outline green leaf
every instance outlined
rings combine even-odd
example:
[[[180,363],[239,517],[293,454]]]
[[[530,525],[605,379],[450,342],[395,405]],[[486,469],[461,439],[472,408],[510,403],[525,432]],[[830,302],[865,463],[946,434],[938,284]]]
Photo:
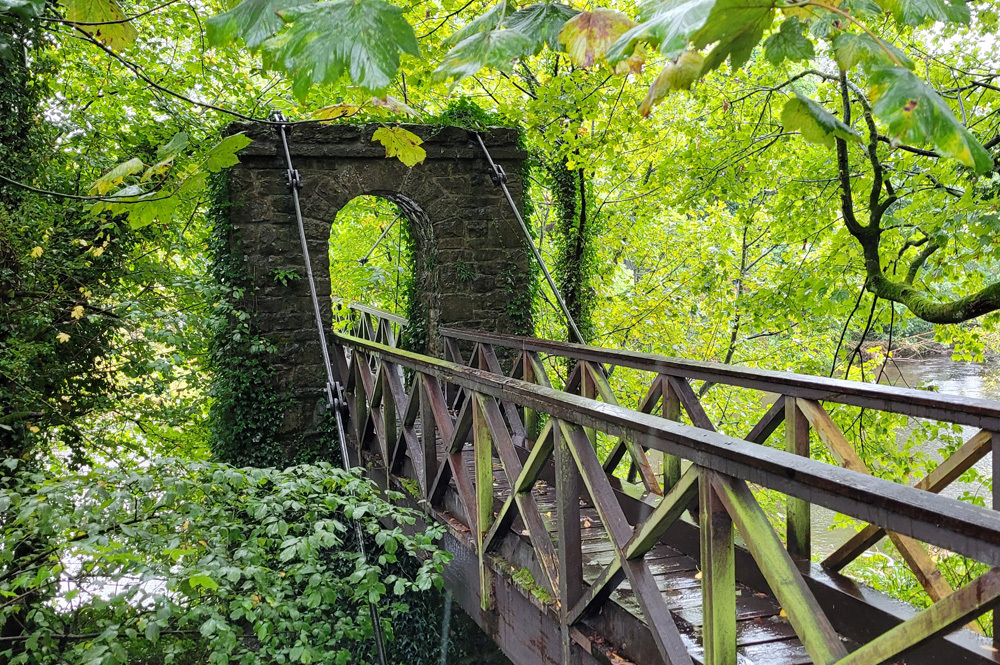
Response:
[[[78,24],[93,24],[102,23],[106,25],[76,25],[75,27],[111,49],[118,50],[134,42],[138,35],[136,29],[132,26],[130,21],[124,21],[127,17],[119,4],[114,0],[61,0],[66,9],[66,20]]]
[[[547,45],[551,50],[556,51],[560,50],[559,34],[565,23],[580,12],[576,9],[564,4],[544,2],[534,4],[519,10],[511,15],[505,22],[508,29],[517,31],[535,41],[536,47],[533,53],[541,52],[543,46]]]
[[[739,70],[750,58],[754,49],[772,23],[776,12],[770,3],[749,3],[744,0],[717,0],[704,26],[692,36],[692,43],[696,49],[701,49],[711,44],[716,44],[706,57],[703,73],[719,68],[728,57],[731,69]]]
[[[433,74],[435,81],[443,81],[451,77],[456,82],[473,75],[481,69],[488,67],[507,72],[511,72],[513,60],[531,55],[534,48],[531,40],[519,32],[511,30],[493,30],[473,35],[456,46],[447,54]]]
[[[156,155],[158,160],[163,160],[170,156],[176,156],[183,152],[189,145],[189,135],[185,132],[181,131],[174,134],[170,141],[157,149]]]
[[[993,157],[959,121],[943,99],[911,71],[900,67],[878,67],[871,71],[869,96],[873,101],[873,112],[886,123],[893,139],[916,144],[931,142],[937,151],[943,156],[955,159],[979,173],[987,173],[993,169]]]
[[[643,41],[659,49],[664,56],[672,59],[678,57],[686,47],[691,36],[704,26],[715,4],[715,0],[657,0],[644,3],[640,9],[640,17],[643,21],[623,34],[609,50],[607,57],[612,63],[620,61],[633,53],[637,42]]]
[[[240,162],[235,154],[253,141],[241,133],[227,137],[217,144],[211,149],[206,157],[204,165],[207,170],[213,173],[232,166]]]
[[[446,46],[456,45],[474,35],[491,31],[501,27],[505,18],[511,11],[509,6],[505,0],[501,1],[475,18],[463,27],[452,34],[441,43]]]
[[[299,99],[305,98],[311,85],[335,83],[346,71],[355,84],[368,90],[378,90],[387,87],[396,76],[400,63],[400,52],[419,56],[419,48],[412,28],[403,17],[403,10],[382,0],[334,0],[305,7],[282,10],[279,14],[290,26],[286,32],[264,43],[265,63],[269,68],[285,72],[294,79],[293,90]]]
[[[559,41],[565,48],[571,60],[576,66],[586,68],[593,66],[597,60],[604,58],[612,44],[635,25],[634,21],[620,12],[601,8],[586,12],[582,12],[565,23],[559,34]]]
[[[950,22],[966,24],[970,19],[970,9],[964,0],[878,0],[878,4],[885,10],[891,12],[897,22],[909,26],[918,26],[930,21]]]
[[[831,148],[835,146],[835,138],[859,142],[863,141],[861,136],[854,130],[829,112],[819,104],[809,98],[797,94],[794,98],[788,100],[783,108],[781,116],[782,124],[786,130],[800,131],[804,140]]]
[[[160,636],[160,627],[158,623],[154,621],[149,621],[146,626],[144,633],[147,640],[154,643],[157,642]]]
[[[883,14],[883,10],[875,0],[845,0],[841,8],[848,12],[853,16],[857,18],[873,18],[878,17]]]
[[[105,195],[114,188],[121,184],[126,177],[139,173],[145,169],[145,164],[138,158],[133,158],[116,166],[93,182],[90,188],[91,192],[101,195]]]
[[[209,618],[201,625],[199,632],[204,637],[209,638],[217,632],[218,626],[218,621],[214,618]]]
[[[201,587],[212,590],[218,590],[218,585],[207,573],[197,573],[189,577],[188,581],[192,588],[196,588]]]
[[[386,158],[396,157],[407,166],[411,167],[418,163],[423,162],[426,156],[426,151],[420,147],[422,140],[414,134],[400,127],[387,128],[383,127],[376,130],[371,139],[379,142],[386,148]],[[354,513],[355,519],[362,517],[358,512],[363,512],[363,507]]]
[[[842,32],[832,42],[834,56],[840,68],[846,71],[861,63],[866,66],[893,66],[899,63],[909,69],[914,69],[915,63],[899,49],[890,43],[875,39],[865,33],[858,34],[846,32]],[[899,62],[894,61],[890,53],[896,57]]]
[[[267,39],[280,31],[284,24],[278,15],[279,11],[311,3],[314,0],[245,0],[231,10],[211,17],[206,21],[206,34],[209,44],[216,46],[228,45],[241,38],[249,49],[255,49]]]
[[[0,0],[0,15],[5,14],[9,14],[14,16],[23,20],[30,20],[36,18],[42,14],[45,6],[45,0]]]
[[[770,63],[776,66],[780,65],[786,60],[794,62],[815,58],[814,46],[810,39],[804,35],[805,24],[796,17],[791,17],[782,23],[779,31],[770,35],[764,42],[765,56]]]
[[[178,197],[174,196],[162,199],[155,195],[147,195],[158,200],[143,201],[130,204],[119,204],[117,211],[127,211],[130,228],[137,229],[145,227],[158,220],[165,223],[170,221],[179,203]]]

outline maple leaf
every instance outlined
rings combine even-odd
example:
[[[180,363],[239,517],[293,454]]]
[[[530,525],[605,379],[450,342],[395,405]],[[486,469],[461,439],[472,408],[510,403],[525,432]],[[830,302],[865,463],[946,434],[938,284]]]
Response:
[[[70,335],[64,332],[61,332],[56,335],[57,342],[62,343],[67,343],[70,339]]]
[[[439,66],[433,73],[434,80],[442,81],[450,77],[456,82],[473,75],[484,67],[491,67],[502,71],[511,72],[513,60],[530,55],[533,51],[533,41],[516,30],[495,29],[487,32],[475,34],[462,41],[446,55]]]
[[[238,38],[242,39],[248,48],[254,50],[269,38],[281,30],[284,24],[278,15],[279,11],[311,2],[313,0],[244,0],[228,11],[208,18],[207,23],[206,36],[209,43],[215,46],[222,46],[235,42]]]
[[[446,46],[450,46],[458,44],[472,36],[501,28],[505,18],[510,12],[510,8],[505,0],[500,2],[478,16],[445,39],[442,43]]]
[[[643,21],[626,32],[610,48],[607,55],[609,61],[613,63],[628,57],[634,52],[637,42],[643,41],[658,49],[666,57],[672,59],[678,57],[686,47],[692,34],[703,27],[715,3],[715,0],[694,0],[674,1],[655,0],[644,3],[640,8],[640,17]]]
[[[970,19],[970,10],[967,4],[962,0],[879,0],[878,4],[887,11],[891,12],[897,22],[909,26],[918,26],[930,21],[952,23],[968,23]]]
[[[691,40],[694,47],[700,49],[714,43],[715,45],[706,57],[703,69],[704,74],[719,67],[728,59],[733,72],[740,69],[750,58],[754,49],[773,21],[775,14],[775,8],[767,3],[747,3],[743,0],[717,0],[702,28],[692,35]]]
[[[530,5],[513,13],[505,21],[505,27],[536,39],[534,53],[539,53],[546,44],[553,51],[559,50],[559,34],[567,21],[580,13],[578,10],[567,5],[548,2],[543,2]]]
[[[238,163],[238,158],[235,154],[253,142],[241,132],[230,136],[222,140],[211,149],[205,159],[204,164],[205,168],[210,172],[214,173]]]
[[[82,319],[84,315],[84,309],[82,305],[76,305],[71,312],[71,317],[77,320]]]
[[[612,44],[636,24],[632,19],[617,11],[602,8],[587,12],[583,12],[566,22],[559,34],[559,41],[564,46],[571,60],[576,66],[586,68],[593,66],[596,61],[604,58]]]
[[[863,33],[859,34],[844,32],[836,36],[832,43],[833,52],[838,65],[842,69],[846,71],[861,63],[866,66],[892,66],[900,64],[909,69],[914,69],[915,63],[904,53],[893,45]]]
[[[115,0],[61,0],[66,9],[66,19],[75,24],[76,28],[111,49],[118,50],[134,42],[138,36],[138,32],[131,24],[121,7]]]
[[[382,0],[333,0],[281,10],[278,15],[290,26],[285,32],[268,40],[262,44],[265,68],[286,72],[293,80],[293,92],[300,99],[305,99],[311,86],[334,83],[346,73],[356,85],[371,91],[385,89],[398,73],[401,53],[419,56],[419,48],[415,33],[403,16],[403,9]]]
[[[372,141],[377,141],[385,147],[387,158],[397,157],[403,164],[410,167],[423,162],[426,156],[426,151],[419,145],[423,142],[418,136],[400,127],[382,128],[376,130],[372,137]]]
[[[815,55],[813,43],[803,34],[806,25],[796,17],[790,17],[781,24],[779,31],[772,34],[764,41],[765,57],[772,64],[776,66],[780,65],[786,60],[793,62],[812,59]]]

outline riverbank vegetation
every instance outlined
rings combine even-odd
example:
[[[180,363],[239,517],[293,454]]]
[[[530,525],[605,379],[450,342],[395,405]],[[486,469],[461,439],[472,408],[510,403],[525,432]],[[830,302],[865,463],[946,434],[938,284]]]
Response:
[[[267,348],[227,305],[233,288],[212,271],[212,179],[237,162],[242,137],[221,138],[228,122],[280,112],[293,121],[382,122],[405,159],[419,162],[419,146],[397,126],[404,121],[517,126],[531,156],[529,225],[586,339],[594,345],[868,381],[895,381],[895,358],[930,337],[962,361],[985,362],[1000,350],[1000,172],[1000,65],[996,57],[997,4],[940,0],[862,0],[747,3],[742,0],[621,0],[602,6],[481,0],[331,0],[157,1],[0,0],[0,590],[0,660],[13,663],[347,662],[372,635],[365,602],[379,602],[390,638],[414,618],[406,609],[428,601],[427,630],[438,630],[439,613],[429,595],[447,558],[437,547],[438,530],[410,536],[375,519],[413,520],[354,472],[341,472],[315,457],[261,460],[254,446],[212,449],[211,417],[219,348]],[[406,314],[410,250],[395,210],[377,201],[357,201],[337,219],[331,239],[337,295]],[[922,476],[961,441],[963,432],[842,407],[832,414],[876,475],[907,482]],[[767,408],[735,388],[695,384],[719,430],[739,435]],[[849,572],[920,606],[928,598],[889,545]],[[544,286],[533,303],[538,336],[566,339],[566,324]],[[954,587],[976,571],[944,551],[932,553]],[[987,504],[992,479],[972,469],[962,499]],[[378,554],[365,563],[345,528],[360,519]],[[614,376],[616,392],[638,402],[644,387],[638,374]],[[440,647],[399,639],[409,658],[430,658]],[[777,495],[767,504],[777,519],[785,509]],[[816,440],[814,456],[830,457]]]

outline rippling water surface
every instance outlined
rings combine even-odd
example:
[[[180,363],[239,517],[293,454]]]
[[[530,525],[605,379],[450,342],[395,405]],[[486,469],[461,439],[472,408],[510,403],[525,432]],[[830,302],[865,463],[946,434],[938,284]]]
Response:
[[[970,398],[996,400],[1000,410],[1000,361],[995,360],[984,363],[974,363],[954,361],[949,358],[929,358],[917,360],[899,360],[887,367],[883,382],[901,387],[919,388],[933,386],[938,392]],[[846,529],[830,530],[834,515],[825,509],[813,507],[813,540],[816,551],[822,554],[831,552],[850,537],[851,533]],[[984,492],[983,488],[961,484],[956,482],[941,493],[946,496],[959,497],[965,490]],[[991,471],[991,456],[987,455],[975,465],[979,471],[988,475]],[[963,438],[968,439],[976,432],[976,428],[964,427]],[[910,431],[909,427],[898,432],[901,441],[905,441]],[[936,452],[937,446],[931,445],[928,452]],[[990,498],[986,492],[986,503],[990,505]]]

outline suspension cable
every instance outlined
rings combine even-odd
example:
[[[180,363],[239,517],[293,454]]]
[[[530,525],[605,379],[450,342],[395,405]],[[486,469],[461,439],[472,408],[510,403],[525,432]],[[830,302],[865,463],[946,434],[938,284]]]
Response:
[[[363,258],[358,260],[358,263],[363,266],[367,264],[370,258],[381,244],[387,236],[389,232],[400,219],[401,218],[397,215],[389,225],[385,229],[368,252]]]
[[[344,471],[349,469],[349,459],[343,417],[343,410],[346,406],[343,387],[340,382],[335,379],[332,368],[318,295],[313,274],[299,197],[299,191],[302,185],[300,174],[293,166],[287,136],[287,129],[290,125],[281,113],[275,113],[272,122],[276,124],[282,143],[287,168],[286,173],[286,183],[292,195],[301,246],[327,379],[325,388],[328,406],[335,414],[337,430]],[[368,605],[380,665],[387,665],[384,642],[378,609],[369,598]],[[359,549],[363,564],[367,564],[368,558],[364,541],[364,534],[360,521],[353,520]]]
[[[488,162],[488,173],[495,186],[501,187],[508,203],[518,222],[526,240],[532,251],[537,262],[540,267],[565,318],[572,336],[576,338],[575,341],[582,344],[586,343],[575,322],[543,259],[525,222],[517,207],[507,186],[507,176],[502,166],[494,162],[480,134],[476,131],[475,136]]]

